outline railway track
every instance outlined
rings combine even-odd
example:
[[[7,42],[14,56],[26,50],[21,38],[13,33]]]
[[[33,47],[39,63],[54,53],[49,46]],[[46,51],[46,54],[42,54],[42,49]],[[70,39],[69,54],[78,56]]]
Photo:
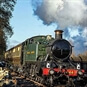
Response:
[[[34,80],[28,78],[24,78],[22,75],[22,77],[18,76],[16,76],[12,78],[16,78],[17,82],[17,85],[20,87],[49,87],[47,86],[46,86],[38,82],[37,82]],[[58,86],[52,86],[55,87],[66,87],[62,85]]]
[[[15,74],[11,77],[14,78],[18,81],[17,82],[18,87],[46,87],[46,86],[42,84],[28,78],[26,78],[23,76],[17,76],[17,74]]]
[[[12,76],[12,79],[8,79],[13,82],[14,82],[14,84],[18,87],[49,87],[47,86],[46,86],[40,83],[36,82],[36,81],[29,78],[25,78],[24,76],[18,76],[15,72]],[[62,85],[58,86],[55,86],[56,87],[66,87]],[[2,81],[2,85],[4,82],[5,81]],[[1,84],[0,87],[2,87]],[[13,87],[12,85],[11,87]],[[53,86],[53,87],[54,87],[54,86]]]
[[[49,87],[42,84],[28,78],[24,79],[21,78],[20,80],[21,80],[19,83],[19,81],[17,78],[18,82],[20,85],[20,87]],[[52,86],[55,87],[66,87],[63,85],[59,85],[61,86]],[[20,82],[23,81],[22,82],[21,84]]]
[[[23,76],[18,75],[20,76],[18,76],[15,72],[12,76],[12,78],[16,78],[18,87],[49,87],[47,86],[46,86],[30,78],[26,78]],[[66,87],[64,85],[60,85],[58,86],[52,86],[55,87]]]
[[[34,84],[35,84],[39,87],[49,87],[47,86],[46,86],[33,80],[29,79],[29,81],[34,82]],[[55,87],[66,87],[63,85],[59,85],[61,86],[52,86]]]
[[[34,79],[30,78],[25,78],[24,76],[20,76],[20,75],[14,72],[12,73],[11,74],[12,79],[8,79],[13,82],[14,82],[15,85],[17,85],[17,87],[49,87],[38,82]],[[55,87],[66,87],[64,85],[60,85],[58,86],[52,86]],[[1,84],[2,85],[4,81],[2,81],[0,85],[0,86],[1,87],[2,87]],[[12,87],[12,86],[11,85],[11,87]]]

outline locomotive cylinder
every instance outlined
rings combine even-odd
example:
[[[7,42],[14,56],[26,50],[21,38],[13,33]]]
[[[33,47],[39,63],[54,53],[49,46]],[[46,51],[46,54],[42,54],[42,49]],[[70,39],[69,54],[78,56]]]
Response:
[[[61,30],[56,30],[54,31],[55,33],[55,39],[62,39],[62,35],[63,31]]]

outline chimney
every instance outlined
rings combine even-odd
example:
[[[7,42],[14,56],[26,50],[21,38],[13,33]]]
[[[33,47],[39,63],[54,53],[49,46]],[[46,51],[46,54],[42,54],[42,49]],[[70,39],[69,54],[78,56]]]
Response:
[[[56,30],[54,31],[55,33],[55,39],[62,39],[62,35],[63,31],[61,30]]]

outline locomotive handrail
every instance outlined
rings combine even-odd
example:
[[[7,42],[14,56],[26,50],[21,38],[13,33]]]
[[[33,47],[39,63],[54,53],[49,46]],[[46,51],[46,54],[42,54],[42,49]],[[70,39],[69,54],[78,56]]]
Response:
[[[81,61],[82,63],[83,61],[81,56],[80,55],[79,57]]]
[[[46,62],[49,57],[49,55],[48,53],[45,59]]]
[[[68,60],[71,65],[75,68],[76,66],[74,63],[69,60]]]

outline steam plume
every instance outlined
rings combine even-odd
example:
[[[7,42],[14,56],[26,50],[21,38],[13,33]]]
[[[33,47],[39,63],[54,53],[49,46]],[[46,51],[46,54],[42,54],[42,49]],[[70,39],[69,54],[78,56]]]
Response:
[[[79,48],[82,47],[83,47],[83,51],[85,51],[84,49],[86,45],[87,47],[87,42],[86,38],[87,36],[87,0],[32,0],[32,4],[34,13],[35,16],[36,14],[39,18],[40,19],[42,20],[45,25],[49,25],[53,23],[56,23],[58,27],[58,28],[62,29],[66,29],[65,30],[63,30],[67,32],[67,36],[65,37],[69,38],[68,37],[72,39],[75,45],[77,44],[76,41],[76,40],[79,41]],[[75,31],[76,34],[72,35],[69,34],[71,29],[72,31],[73,29],[79,32],[76,33]],[[79,26],[82,28],[77,27]],[[74,28],[72,27],[75,26]]]
[[[34,10],[34,14],[37,15],[38,15],[38,16],[42,21],[43,19],[43,23],[47,25],[50,25],[52,23],[56,23],[61,27],[59,28],[63,28],[63,29],[68,26],[77,26],[75,25],[87,26],[87,21],[86,23],[87,17],[87,6],[84,1],[85,0],[35,0],[37,1],[33,0],[32,1],[34,2],[33,5],[35,9]]]

